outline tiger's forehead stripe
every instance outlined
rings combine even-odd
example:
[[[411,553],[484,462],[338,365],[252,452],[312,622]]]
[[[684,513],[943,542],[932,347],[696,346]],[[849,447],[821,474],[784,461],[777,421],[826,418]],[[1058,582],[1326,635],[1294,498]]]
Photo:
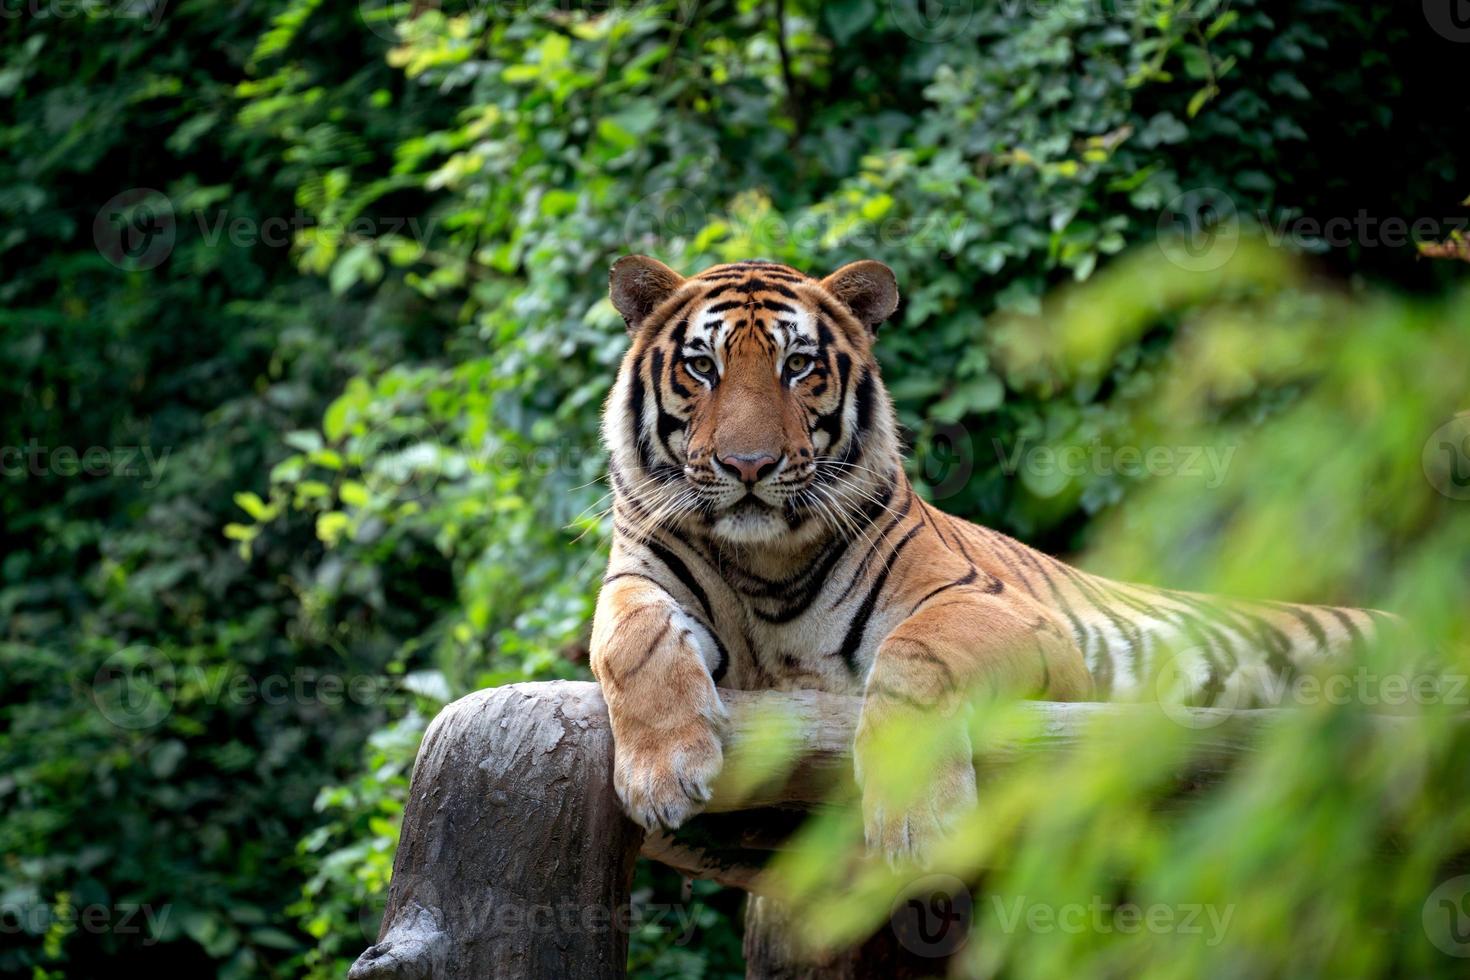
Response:
[[[717,265],[699,274],[696,278],[705,280],[742,278],[756,274],[774,279],[793,282],[803,282],[810,281],[810,277],[793,268],[767,260],[747,260],[739,262]]]
[[[676,343],[720,352],[729,358],[748,348],[771,356],[781,349],[815,345],[826,331],[821,329],[812,302],[792,287],[814,281],[793,269],[763,260],[717,266],[687,280],[697,288],[673,318],[677,325]]]

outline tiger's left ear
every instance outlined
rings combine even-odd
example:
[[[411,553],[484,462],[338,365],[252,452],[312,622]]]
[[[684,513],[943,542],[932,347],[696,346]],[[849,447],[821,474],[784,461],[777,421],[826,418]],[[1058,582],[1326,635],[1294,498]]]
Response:
[[[648,316],[684,283],[683,277],[658,260],[642,255],[630,255],[618,259],[611,268],[609,276],[609,289],[611,302],[623,318],[630,334],[636,332]]]
[[[875,260],[860,260],[844,266],[821,281],[821,285],[843,303],[872,333],[895,312],[899,302],[899,294],[895,275],[889,267]]]

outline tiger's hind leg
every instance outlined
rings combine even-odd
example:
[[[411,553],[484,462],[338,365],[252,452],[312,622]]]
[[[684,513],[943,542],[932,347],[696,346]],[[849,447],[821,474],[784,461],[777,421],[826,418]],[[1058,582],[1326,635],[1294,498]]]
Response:
[[[1056,700],[1085,700],[1092,695],[1092,682],[1080,651],[1046,608],[1026,600],[1004,599],[977,590],[921,605],[886,637],[879,647],[867,679],[854,749],[856,776],[862,795],[866,842],[872,851],[884,854],[892,863],[925,862],[934,845],[958,815],[976,803],[976,783],[967,720],[974,699],[998,695],[1033,696]],[[914,731],[933,752],[931,780],[919,795],[912,794],[913,765],[894,766],[892,740]]]

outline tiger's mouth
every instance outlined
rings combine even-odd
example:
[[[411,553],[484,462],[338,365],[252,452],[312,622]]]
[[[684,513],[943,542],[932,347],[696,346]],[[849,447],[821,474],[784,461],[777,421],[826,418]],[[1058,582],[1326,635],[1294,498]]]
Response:
[[[745,496],[716,513],[712,530],[715,535],[731,542],[751,544],[771,541],[789,534],[789,527],[781,506],[767,502],[753,492],[748,492]]]
[[[743,497],[726,509],[725,513],[734,516],[746,516],[776,512],[779,508],[774,505],[763,500],[751,490]]]

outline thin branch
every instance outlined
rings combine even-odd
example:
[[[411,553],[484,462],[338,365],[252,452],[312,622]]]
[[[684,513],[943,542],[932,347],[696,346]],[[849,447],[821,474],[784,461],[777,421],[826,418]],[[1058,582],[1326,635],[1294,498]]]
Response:
[[[1458,260],[1470,263],[1470,239],[1463,236],[1458,232],[1454,232],[1450,238],[1442,242],[1424,242],[1418,243],[1417,247],[1420,254],[1428,258]]]

